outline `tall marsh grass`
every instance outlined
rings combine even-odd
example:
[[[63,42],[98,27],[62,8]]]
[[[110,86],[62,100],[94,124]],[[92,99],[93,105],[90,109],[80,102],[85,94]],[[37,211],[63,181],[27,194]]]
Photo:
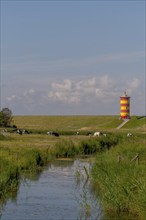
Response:
[[[33,148],[35,149],[29,149],[25,150],[22,154],[18,154],[17,160],[18,164],[20,170],[25,170],[32,171],[38,168],[38,167],[42,167],[46,163],[47,159],[47,155],[45,155],[45,152],[44,152],[39,149]]]
[[[13,189],[18,186],[19,182],[20,176],[19,170],[17,166],[14,162],[1,157],[0,158],[0,198],[6,194],[6,192],[11,190],[12,189]]]
[[[103,137],[105,136],[99,137],[92,137],[87,139],[81,140],[77,143],[74,141],[70,139],[61,139],[56,143],[54,147],[53,154],[57,157],[74,157],[78,155],[88,155],[98,153],[115,146],[118,142],[119,138],[117,135],[111,135],[108,137]]]
[[[0,146],[0,198],[6,196],[7,192],[14,188],[18,186],[22,172],[26,171],[28,172],[32,172],[43,166],[47,163],[49,159],[48,155],[48,151],[46,151],[46,148],[34,148],[24,147],[22,148],[17,146],[17,147]],[[7,140],[8,141],[7,137],[0,135],[1,144],[4,141],[5,144]],[[11,139],[12,143],[15,140]]]
[[[146,170],[145,164],[146,154],[146,148],[143,143],[141,138],[136,139],[131,142],[131,140],[123,137],[123,141],[116,146],[116,148],[112,148],[108,151],[102,154],[97,154],[96,161],[92,169],[92,174],[94,182],[94,187],[96,188],[97,196],[99,196],[103,204],[104,209],[105,213],[109,216],[113,213],[120,217],[126,215],[130,217],[126,219],[146,219],[146,198],[145,194],[146,188],[146,174],[145,176]],[[136,161],[132,160],[137,153],[139,154],[139,164],[136,163]],[[121,158],[119,162],[118,158],[119,154]],[[141,144],[137,144],[139,140]]]

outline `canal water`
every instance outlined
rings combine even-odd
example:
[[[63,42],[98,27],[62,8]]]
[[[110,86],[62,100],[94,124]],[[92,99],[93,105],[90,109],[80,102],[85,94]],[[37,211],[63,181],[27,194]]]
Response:
[[[13,198],[9,198],[6,203],[0,206],[0,219],[3,220],[91,220],[102,219],[100,206],[94,195],[94,193],[91,189],[90,184],[90,177],[87,175],[90,171],[91,166],[88,162],[79,160],[72,161],[62,160],[56,160],[49,165],[41,172],[30,178],[26,178],[22,180],[16,196],[13,196]]]

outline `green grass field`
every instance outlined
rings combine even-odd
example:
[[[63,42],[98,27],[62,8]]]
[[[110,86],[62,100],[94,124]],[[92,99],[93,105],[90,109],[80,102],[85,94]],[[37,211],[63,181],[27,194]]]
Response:
[[[99,130],[105,130],[116,129],[122,122],[122,120],[119,120],[119,116],[14,116],[13,119],[13,124],[15,124],[18,128],[22,128],[34,130],[47,130],[68,131],[78,131],[76,130],[83,131],[87,131],[94,130],[92,131]],[[146,118],[139,120],[134,115],[131,119],[121,130],[126,129],[135,129],[141,131],[145,131],[146,127]]]
[[[142,220],[146,219],[145,205],[146,206],[145,188],[146,177],[145,179],[146,145],[146,120],[144,117],[139,119],[135,116],[121,129],[116,129],[122,122],[118,116],[13,116],[13,124],[22,129],[28,129],[33,133],[20,135],[12,132],[12,128],[8,128],[8,132],[4,136],[0,134],[0,139],[1,143],[0,148],[0,198],[6,195],[8,191],[13,190],[19,183],[20,178],[23,172],[29,172],[31,173],[51,160],[57,157],[74,157],[82,155],[90,154],[94,155],[94,164],[92,172],[92,177],[95,183],[95,189],[100,200],[104,208],[103,209],[107,216],[115,219],[117,215],[122,219],[133,219]],[[103,131],[107,133],[107,137],[92,137],[84,135],[89,131]],[[61,134],[60,137],[48,136],[45,132],[49,130],[57,131]],[[139,161],[130,161],[139,153]],[[128,132],[132,133],[133,137],[127,137]],[[75,131],[80,131],[80,135],[75,135]],[[119,155],[121,159],[119,163],[118,159]]]

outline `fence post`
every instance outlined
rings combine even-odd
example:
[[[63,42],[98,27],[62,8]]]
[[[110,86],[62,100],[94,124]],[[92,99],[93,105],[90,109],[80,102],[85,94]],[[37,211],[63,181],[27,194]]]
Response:
[[[17,163],[19,159],[19,152],[17,152],[16,157]]]
[[[138,154],[133,158],[131,158],[133,159],[129,162],[136,161],[137,165],[139,165],[139,154]]]
[[[118,163],[122,162],[121,161],[121,156],[118,152]]]
[[[139,155],[138,153],[136,161],[137,165],[139,165]]]

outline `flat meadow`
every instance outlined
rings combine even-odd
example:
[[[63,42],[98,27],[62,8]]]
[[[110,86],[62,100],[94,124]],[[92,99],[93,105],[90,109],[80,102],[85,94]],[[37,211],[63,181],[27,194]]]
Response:
[[[125,126],[120,129],[116,129],[122,122],[118,116],[13,116],[13,125],[14,125],[21,129],[27,129],[30,133],[20,135],[13,132],[13,128],[7,128],[7,132],[3,132],[3,128],[1,128],[1,132],[0,139],[1,143],[0,148],[0,198],[7,197],[8,192],[12,190],[18,186],[21,176],[25,173],[31,173],[41,169],[44,165],[57,158],[72,158],[79,157],[83,155],[93,155],[93,166],[90,174],[89,175],[92,180],[92,186],[101,202],[103,209],[105,219],[115,218],[120,219],[135,219],[142,220],[146,219],[146,198],[145,194],[146,188],[146,134],[146,121],[145,117],[140,118],[133,116],[129,122]],[[87,135],[88,133],[92,133],[96,131],[100,131],[106,134],[106,136],[95,137]],[[58,132],[60,136],[58,137],[47,135],[46,131],[54,131]],[[133,135],[127,138],[127,133],[131,133]],[[75,135],[77,131],[80,135]]]

